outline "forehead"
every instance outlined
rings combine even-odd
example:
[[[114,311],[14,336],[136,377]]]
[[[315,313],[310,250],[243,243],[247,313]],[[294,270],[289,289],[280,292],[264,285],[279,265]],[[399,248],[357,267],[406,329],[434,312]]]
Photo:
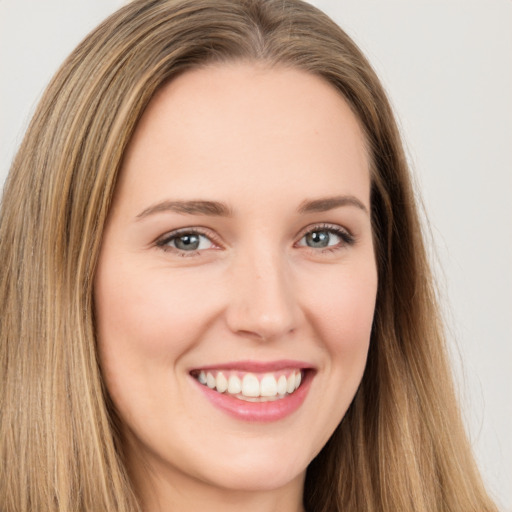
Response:
[[[139,194],[144,189],[151,195],[161,195],[167,187],[167,194],[190,194],[200,196],[228,192],[233,189],[251,195],[261,190],[263,196],[273,190],[289,191],[295,187],[318,189],[318,194],[326,195],[333,186],[346,187],[346,182],[352,180],[353,193],[359,193],[367,204],[369,191],[369,170],[364,138],[357,119],[341,94],[330,84],[321,78],[297,69],[268,67],[251,63],[235,63],[209,66],[184,73],[163,87],[151,101],[138,126],[126,154],[118,188],[124,192],[128,189]]]

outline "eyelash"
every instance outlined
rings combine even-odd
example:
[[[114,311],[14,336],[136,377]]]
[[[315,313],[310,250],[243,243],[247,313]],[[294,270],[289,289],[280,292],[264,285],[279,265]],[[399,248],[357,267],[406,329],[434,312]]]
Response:
[[[336,225],[324,224],[309,227],[300,233],[299,242],[309,234],[316,232],[327,232],[341,238],[340,244],[323,248],[316,248],[303,245],[298,245],[315,253],[331,253],[342,249],[345,247],[354,245],[356,241],[355,237],[347,230]],[[219,246],[221,245],[213,234],[208,231],[196,228],[184,228],[172,232],[164,236],[155,242],[156,246],[166,252],[172,252],[182,257],[189,257],[199,255],[202,250],[196,250],[186,251],[167,245],[172,241],[177,239],[181,236],[188,235],[194,235],[207,238],[213,244]],[[296,241],[294,247],[298,246]]]
[[[319,224],[321,225],[316,225],[306,228],[300,235],[299,241],[300,241],[309,234],[316,232],[327,232],[340,238],[341,242],[334,246],[330,246],[320,249],[302,245],[299,247],[303,247],[315,253],[331,253],[336,252],[348,246],[349,247],[354,245],[356,241],[355,237],[346,229],[336,225],[326,224]]]
[[[196,250],[186,251],[167,245],[172,241],[186,235],[194,235],[207,238],[209,240],[215,245],[220,246],[215,237],[211,232],[196,228],[184,228],[172,232],[164,236],[154,244],[165,252],[171,252],[177,254],[178,256],[185,257],[195,256],[201,252],[201,250]]]

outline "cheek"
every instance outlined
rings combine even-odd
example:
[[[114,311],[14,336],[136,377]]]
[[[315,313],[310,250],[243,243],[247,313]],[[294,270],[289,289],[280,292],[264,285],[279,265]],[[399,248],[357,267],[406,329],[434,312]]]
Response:
[[[359,267],[333,270],[333,272],[325,275],[322,279],[309,286],[307,310],[311,316],[311,322],[315,327],[325,347],[334,358],[339,357],[348,368],[351,361],[365,363],[374,316],[377,285],[376,269],[373,263]]]
[[[151,424],[155,420],[154,411],[162,411],[162,390],[176,389],[180,384],[173,379],[181,357],[200,339],[206,320],[208,301],[197,302],[196,287],[185,278],[174,275],[172,281],[161,271],[145,268],[141,265],[125,265],[104,259],[99,267],[95,285],[95,302],[99,357],[103,376],[108,391],[125,423],[129,425],[137,425],[141,417]]]
[[[212,308],[211,299],[202,295],[202,301],[197,300],[198,293],[195,284],[188,281],[186,277],[172,276],[158,270],[150,271],[133,266],[128,269],[111,265],[104,266],[96,281],[95,295],[97,318],[97,325],[100,341],[105,350],[113,348],[129,352],[134,351],[145,357],[140,360],[173,356],[174,357],[197,339],[206,320],[208,312]]]
[[[330,269],[309,282],[309,290],[306,309],[309,316],[309,324],[314,328],[314,335],[318,345],[325,355],[323,359],[325,365],[319,375],[321,386],[321,399],[324,403],[324,410],[329,412],[324,418],[321,436],[316,447],[319,451],[345,415],[357,391],[365,370],[373,321],[377,286],[376,268],[373,264],[359,266],[355,265]]]
[[[181,385],[173,379],[184,356],[201,341],[219,310],[219,296],[214,286],[205,287],[201,280],[200,272],[191,273],[167,272],[159,268],[144,267],[140,262],[119,264],[120,258],[105,258],[99,267],[95,283],[95,303],[99,356],[103,375],[109,393],[120,410],[127,416],[135,404],[144,404],[149,409],[160,410],[160,390]]]

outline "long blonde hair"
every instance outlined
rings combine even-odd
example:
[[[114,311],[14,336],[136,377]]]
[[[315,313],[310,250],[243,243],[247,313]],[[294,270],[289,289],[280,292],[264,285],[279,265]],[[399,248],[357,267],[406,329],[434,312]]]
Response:
[[[298,0],[137,0],[118,11],[90,34],[67,59],[45,92],[14,161],[2,198],[0,227],[0,507],[3,512],[135,511],[139,509],[124,463],[115,412],[104,389],[96,353],[92,285],[103,229],[124,151],[143,112],[158,88],[181,72],[213,62],[248,60],[293,67],[321,76],[339,90],[360,120],[370,149],[372,164],[372,218],[378,263],[379,287],[367,369],[352,405],[326,446],[308,468],[303,502],[310,512],[495,511],[481,483],[460,419],[445,351],[443,334],[407,166],[395,121],[381,84],[363,55],[349,37],[322,12]]]

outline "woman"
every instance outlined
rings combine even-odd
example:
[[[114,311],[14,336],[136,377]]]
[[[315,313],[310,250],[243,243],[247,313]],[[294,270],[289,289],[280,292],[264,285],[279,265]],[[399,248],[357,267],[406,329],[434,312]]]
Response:
[[[407,167],[393,115],[379,81],[353,42],[321,12],[299,1],[140,1],[121,9],[98,28],[70,56],[47,89],[11,169],[1,208],[0,253],[3,260],[0,340],[2,361],[0,502],[3,510],[231,510],[448,510],[494,510],[476,470],[455,403],[438,314]]]

